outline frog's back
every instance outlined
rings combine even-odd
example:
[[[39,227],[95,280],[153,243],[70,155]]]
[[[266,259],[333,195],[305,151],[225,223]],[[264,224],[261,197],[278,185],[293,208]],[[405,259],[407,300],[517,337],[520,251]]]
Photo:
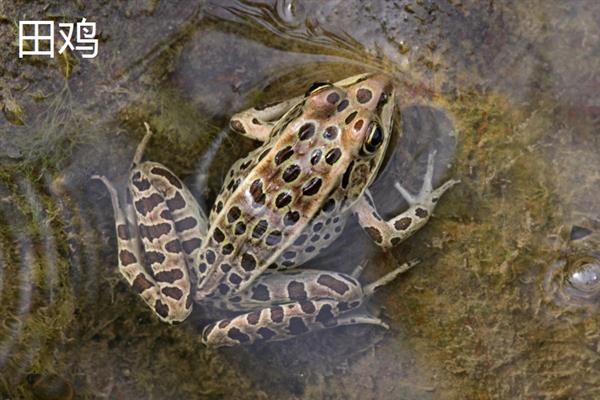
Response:
[[[339,187],[345,192],[349,177],[347,171],[352,170],[367,134],[372,128],[373,110],[365,109],[356,98],[355,90],[351,95],[342,88],[330,85],[306,97],[276,125],[270,138],[260,149],[254,152],[255,158],[248,158],[239,164],[239,173],[233,173],[224,193],[217,202],[207,240],[203,244],[198,269],[196,300],[217,295],[227,295],[233,290],[244,289],[285,251],[311,222],[320,211],[331,206],[332,196],[337,199],[336,206],[340,207]],[[359,188],[348,188],[348,193],[354,191],[360,195],[371,176],[366,171],[363,179],[357,183]]]

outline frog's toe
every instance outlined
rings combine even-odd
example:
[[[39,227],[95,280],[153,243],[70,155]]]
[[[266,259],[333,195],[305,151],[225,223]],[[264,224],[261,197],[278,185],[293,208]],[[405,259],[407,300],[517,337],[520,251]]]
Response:
[[[419,205],[429,205],[433,206],[445,192],[460,181],[452,179],[446,182],[436,189],[433,189],[433,175],[435,162],[435,158],[437,151],[434,150],[429,153],[426,172],[423,181],[422,187],[417,195],[413,195],[405,188],[399,182],[395,182],[394,186],[400,193],[410,206]]]

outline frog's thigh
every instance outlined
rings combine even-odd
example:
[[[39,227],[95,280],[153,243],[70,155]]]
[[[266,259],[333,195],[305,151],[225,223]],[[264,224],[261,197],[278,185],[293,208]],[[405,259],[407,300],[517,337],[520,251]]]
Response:
[[[208,229],[208,219],[189,190],[174,173],[162,164],[154,162],[144,162],[136,168],[140,173],[132,172],[130,185],[134,185],[133,190],[138,191],[139,195],[149,197],[141,192],[146,187],[151,190],[155,189],[163,197],[181,244],[182,249],[188,257],[188,261],[196,265],[198,260],[200,247]],[[160,219],[162,214],[157,215]]]
[[[284,340],[309,332],[331,327],[353,323],[376,323],[381,325],[381,321],[365,314],[359,321],[342,319],[340,324],[338,317],[342,314],[355,309],[363,302],[364,294],[359,282],[349,275],[327,271],[305,270],[297,270],[268,274],[257,279],[249,289],[230,299],[232,308],[255,310],[235,317],[215,322],[204,329],[202,339],[206,345],[216,347],[250,344],[258,340]]]
[[[230,127],[236,132],[247,137],[264,142],[268,139],[275,123],[288,111],[301,100],[302,96],[269,105],[263,107],[251,108],[233,115],[230,121]]]
[[[182,270],[177,264],[178,259],[174,259],[171,254],[156,251],[155,246],[148,246],[143,255],[140,249],[137,236],[131,234],[130,227],[119,204],[117,193],[111,183],[105,177],[98,177],[106,186],[110,194],[114,210],[117,236],[119,270],[134,290],[163,321],[170,323],[183,320],[190,314],[192,307],[190,292],[190,284],[186,269]],[[155,226],[145,226],[140,231],[140,235],[143,242],[158,233],[159,229]],[[143,262],[150,262],[153,268],[152,274],[148,273],[144,267]],[[173,229],[172,222],[168,229]],[[168,243],[163,247],[169,247]],[[182,265],[186,264],[184,259]]]

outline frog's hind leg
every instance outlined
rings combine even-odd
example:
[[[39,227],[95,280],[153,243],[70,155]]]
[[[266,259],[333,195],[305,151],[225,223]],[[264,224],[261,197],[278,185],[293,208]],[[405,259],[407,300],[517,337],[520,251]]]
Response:
[[[258,278],[249,289],[228,300],[232,308],[249,311],[236,317],[215,322],[204,329],[202,336],[202,342],[211,347],[232,346],[242,344],[249,344],[262,340],[285,340],[306,333],[342,325],[363,324],[371,324],[388,328],[384,322],[368,313],[361,306],[366,298],[372,295],[377,288],[389,282],[415,264],[409,263],[400,267],[374,282],[362,287],[356,278],[346,274],[328,271],[308,270],[293,270],[265,274]]]
[[[396,181],[395,187],[409,204],[409,209],[388,221],[384,220],[377,211],[368,189],[358,202],[354,209],[358,217],[359,223],[368,234],[380,247],[387,248],[397,245],[426,224],[434,210],[439,198],[449,189],[460,182],[456,180],[449,180],[436,189],[432,189],[432,182],[434,167],[435,150],[429,154],[427,168],[422,187],[418,195],[413,196]]]
[[[191,311],[192,301],[191,301],[189,280],[184,279],[184,274],[180,270],[164,271],[162,275],[149,273],[144,267],[143,263],[158,257],[161,255],[141,251],[139,240],[136,234],[131,234],[131,224],[126,220],[124,212],[120,206],[117,191],[106,177],[96,175],[91,178],[101,180],[109,192],[114,211],[118,246],[118,269],[133,289],[163,321],[171,323],[184,320]]]

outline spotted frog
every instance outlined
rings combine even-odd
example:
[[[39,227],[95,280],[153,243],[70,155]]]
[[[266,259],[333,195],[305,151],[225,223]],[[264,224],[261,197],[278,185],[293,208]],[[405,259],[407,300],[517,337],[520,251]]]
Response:
[[[235,312],[234,317],[219,320],[205,327],[202,333],[202,342],[213,347],[247,344],[260,340],[282,340],[313,331],[342,325],[371,324],[387,327],[383,321],[367,312],[361,305],[377,289],[410,267],[411,263],[401,266],[376,281],[364,286],[357,280],[361,267],[352,273],[296,268],[310,260],[339,236],[348,218],[355,213],[361,226],[378,245],[387,248],[401,242],[427,222],[440,196],[458,181],[450,180],[433,191],[432,184],[434,153],[430,154],[423,186],[419,194],[414,197],[397,182],[395,187],[410,205],[408,209],[390,220],[384,220],[376,210],[368,188],[378,173],[390,140],[395,101],[394,87],[390,78],[382,74],[362,74],[333,83],[314,83],[305,95],[261,108],[253,108],[234,115],[230,123],[232,130],[261,143],[259,147],[232,165],[208,218],[181,180],[166,167],[156,162],[140,162],[151,133],[149,127],[135,154],[129,177],[126,207],[121,207],[117,191],[106,177],[94,176],[105,184],[112,200],[116,223],[119,269],[128,282],[161,320],[170,323],[182,321],[191,313],[193,302]]]

